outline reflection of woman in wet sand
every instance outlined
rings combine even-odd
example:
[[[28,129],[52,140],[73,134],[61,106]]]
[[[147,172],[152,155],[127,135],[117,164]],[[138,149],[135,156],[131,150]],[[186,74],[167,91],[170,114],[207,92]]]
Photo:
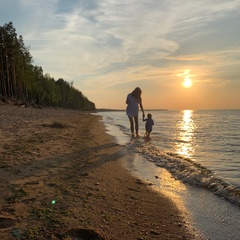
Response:
[[[144,110],[142,104],[141,94],[142,92],[140,88],[138,87],[137,87],[130,93],[127,96],[126,102],[127,106],[126,113],[128,117],[130,122],[130,126],[132,137],[134,137],[134,123],[135,125],[136,136],[138,137],[139,135],[138,131],[139,129],[138,117],[139,107],[140,106],[143,115],[143,119],[145,117]]]

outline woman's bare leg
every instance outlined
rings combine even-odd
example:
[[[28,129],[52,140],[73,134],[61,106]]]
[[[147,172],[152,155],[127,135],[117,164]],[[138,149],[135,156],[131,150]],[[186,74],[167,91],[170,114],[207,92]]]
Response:
[[[130,126],[132,137],[134,137],[134,122],[133,117],[129,117],[130,125]]]
[[[135,126],[136,135],[138,138],[139,134],[138,132],[139,130],[138,117],[139,116],[135,116],[134,118]]]

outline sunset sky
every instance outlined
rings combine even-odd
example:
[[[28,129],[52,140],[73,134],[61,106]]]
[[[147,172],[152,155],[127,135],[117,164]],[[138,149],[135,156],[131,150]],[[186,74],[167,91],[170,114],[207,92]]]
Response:
[[[93,0],[0,0],[0,26],[12,21],[18,35],[22,35],[26,46],[30,46],[30,52],[34,61],[34,65],[42,66],[44,72],[57,79],[62,77],[65,81],[74,82],[75,88],[79,89],[87,98],[95,103],[97,108],[111,108],[124,109],[127,94],[137,87],[141,87],[144,108],[187,109],[217,109],[240,108],[240,0],[234,0]],[[187,81],[187,85],[183,85],[183,81]]]

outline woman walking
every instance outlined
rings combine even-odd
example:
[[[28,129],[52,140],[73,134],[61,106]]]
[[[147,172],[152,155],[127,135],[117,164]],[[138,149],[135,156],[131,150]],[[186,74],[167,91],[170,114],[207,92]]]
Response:
[[[141,93],[142,93],[141,89],[138,87],[137,87],[130,93],[127,96],[126,102],[127,106],[126,113],[128,117],[130,122],[130,126],[132,137],[134,137],[134,129],[135,127],[136,137],[139,137],[139,125],[138,121],[139,105],[141,110],[144,118],[145,116],[144,111],[142,103]]]

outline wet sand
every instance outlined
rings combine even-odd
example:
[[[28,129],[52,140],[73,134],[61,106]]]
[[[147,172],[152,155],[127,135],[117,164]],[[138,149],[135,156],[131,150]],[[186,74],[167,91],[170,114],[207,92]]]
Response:
[[[144,182],[133,175],[123,164],[131,155],[126,148],[118,145],[111,136],[107,134],[103,124],[98,116],[71,110],[23,108],[10,105],[0,105],[0,239],[117,239],[127,240],[140,239],[199,239],[198,235],[192,231],[184,216],[172,199],[159,192],[153,191],[151,184]]]

